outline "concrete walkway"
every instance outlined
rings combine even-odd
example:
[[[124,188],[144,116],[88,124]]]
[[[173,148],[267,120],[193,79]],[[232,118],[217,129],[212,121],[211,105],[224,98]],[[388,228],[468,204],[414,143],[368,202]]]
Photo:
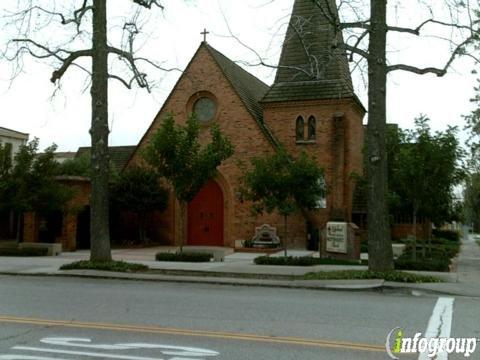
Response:
[[[480,247],[474,240],[473,235],[466,235],[462,241],[461,249],[459,255],[456,259],[456,272],[448,273],[452,275],[452,279],[446,283],[436,284],[409,284],[409,288],[414,289],[432,291],[436,291],[449,294],[468,296],[475,297],[480,297]],[[384,286],[402,287],[397,283],[392,283],[386,282]]]
[[[316,281],[265,279],[254,279],[255,275],[264,276],[301,276],[309,272],[320,271],[349,270],[366,270],[366,266],[330,265],[320,265],[307,267],[289,266],[277,266],[255,265],[252,259],[263,254],[234,252],[228,248],[215,248],[216,251],[225,251],[225,260],[221,262],[197,263],[163,262],[155,261],[155,253],[160,252],[175,252],[177,247],[157,247],[137,249],[120,249],[111,251],[114,259],[145,264],[152,269],[160,270],[160,274],[118,273],[89,270],[77,270],[63,271],[59,270],[59,266],[79,260],[85,260],[89,258],[89,251],[79,251],[71,253],[63,253],[56,257],[31,257],[27,258],[11,257],[0,257],[0,274],[80,276],[158,281],[195,282],[238,285],[274,286],[287,287],[338,289],[370,289],[374,288],[393,289],[405,291],[423,291],[475,297],[480,297],[480,248],[471,237],[463,242],[460,254],[457,260],[457,271],[449,273],[417,272],[413,273],[440,277],[445,283],[415,284],[408,284],[385,282],[381,280],[328,280]],[[293,251],[291,255],[308,255],[303,251]],[[241,278],[242,274],[253,278]],[[187,246],[184,251],[189,251]]]

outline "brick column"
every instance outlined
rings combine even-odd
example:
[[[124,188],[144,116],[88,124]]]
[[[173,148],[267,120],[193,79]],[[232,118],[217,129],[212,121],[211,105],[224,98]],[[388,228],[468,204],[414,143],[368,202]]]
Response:
[[[75,251],[76,249],[77,222],[77,214],[65,213],[64,218],[63,231],[64,233],[62,237],[62,247],[64,251]]]
[[[23,238],[23,242],[38,242],[38,218],[36,213],[34,212],[27,212],[25,213],[24,214],[24,223]]]

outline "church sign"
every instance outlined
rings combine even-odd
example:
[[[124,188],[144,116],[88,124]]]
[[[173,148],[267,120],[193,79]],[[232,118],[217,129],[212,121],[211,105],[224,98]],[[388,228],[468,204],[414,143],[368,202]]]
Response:
[[[347,222],[328,222],[326,230],[326,248],[327,252],[342,253],[347,254]]]

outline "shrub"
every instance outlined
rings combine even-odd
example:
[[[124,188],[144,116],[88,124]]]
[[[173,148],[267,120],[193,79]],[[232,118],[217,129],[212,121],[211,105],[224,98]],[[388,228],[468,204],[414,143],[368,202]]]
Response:
[[[365,271],[359,270],[344,270],[342,271],[334,271],[314,272],[308,273],[303,277],[307,280],[342,280],[346,279],[348,280],[371,279],[381,279],[392,282],[413,283],[423,283],[432,282],[437,283],[443,281],[436,277],[412,274],[400,271],[391,271],[381,272],[366,270]]]
[[[360,251],[363,253],[368,253],[368,240],[362,240],[361,243],[360,247]]]
[[[77,269],[82,270],[100,270],[104,271],[127,272],[141,272],[149,270],[148,266],[142,264],[123,262],[125,261],[109,261],[103,262],[90,261],[87,260],[83,261],[79,261],[68,264],[62,265],[59,270],[73,270]]]
[[[249,239],[243,241],[243,247],[246,248],[253,248],[254,243],[253,240]]]
[[[273,265],[296,266],[302,266],[325,265],[359,265],[363,264],[359,261],[349,260],[325,259],[306,256],[300,257],[277,257],[261,256],[254,259],[254,263],[258,265]]]
[[[395,269],[400,270],[409,270],[428,271],[449,272],[450,258],[447,256],[439,254],[435,257],[431,258],[418,258],[415,260],[412,259],[410,254],[404,254],[395,260]]]
[[[21,249],[17,248],[0,248],[0,256],[6,256],[25,257],[46,256],[48,252],[48,248],[25,248]]]
[[[184,262],[209,262],[214,255],[210,253],[193,253],[183,252],[181,253],[156,253],[156,260],[159,261]]]
[[[450,241],[460,242],[460,235],[457,231],[447,230],[434,229],[433,231],[432,229],[432,234],[434,237],[446,239]]]

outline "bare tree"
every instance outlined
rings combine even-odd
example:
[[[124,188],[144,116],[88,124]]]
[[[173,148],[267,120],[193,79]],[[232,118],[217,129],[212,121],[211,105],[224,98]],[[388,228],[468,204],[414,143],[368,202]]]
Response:
[[[387,20],[387,0],[377,1],[371,0],[370,5],[370,19],[352,23],[341,23],[334,19],[337,23],[336,28],[340,31],[347,28],[358,28],[363,31],[359,39],[368,38],[368,48],[360,48],[362,41],[358,41],[353,45],[345,44],[345,50],[349,52],[351,57],[355,55],[365,58],[368,64],[368,117],[367,144],[368,210],[369,268],[373,270],[388,270],[393,268],[393,260],[388,217],[388,209],[387,198],[388,192],[386,138],[386,126],[387,112],[386,108],[387,74],[394,71],[406,71],[420,75],[429,74],[434,74],[440,77],[445,75],[455,59],[461,55],[467,55],[473,57],[473,52],[468,52],[469,46],[473,45],[479,34],[478,23],[472,14],[474,9],[467,3],[458,1],[445,1],[444,6],[451,10],[452,19],[445,21],[436,19],[432,10],[432,18],[426,19],[414,28],[395,26],[389,26]],[[407,64],[389,64],[387,57],[387,32],[400,32],[417,37],[421,36],[423,29],[430,25],[435,25],[439,27],[445,27],[454,32],[450,38],[445,39],[451,46],[451,52],[442,67],[426,67],[422,68]],[[456,11],[463,8],[466,12],[465,23],[460,23]],[[320,10],[325,11],[327,4],[317,1]]]
[[[309,4],[314,4],[323,17],[327,19],[335,34],[331,38],[330,49],[326,49],[327,53],[316,54],[311,52],[311,45],[306,41],[302,41],[303,50],[310,60],[310,65],[300,67],[290,66],[301,76],[306,75],[315,80],[321,79],[324,71],[335,56],[347,56],[350,62],[354,63],[353,68],[361,67],[366,62],[367,66],[368,104],[367,156],[368,200],[369,267],[373,270],[393,270],[393,258],[390,235],[387,198],[388,192],[386,138],[386,127],[387,111],[386,107],[387,79],[388,74],[397,71],[405,71],[420,75],[433,74],[439,77],[444,76],[458,57],[467,56],[478,62],[474,54],[474,43],[479,40],[478,2],[476,7],[468,0],[443,0],[441,4],[436,0],[429,4],[429,0],[418,1],[418,8],[423,7],[430,16],[424,19],[415,27],[391,26],[387,21],[387,0],[308,0]],[[434,37],[445,41],[450,46],[450,52],[441,67],[419,67],[405,63],[390,64],[387,57],[388,40],[386,34],[390,33],[400,33],[420,38]],[[309,35],[306,26],[310,19],[291,17],[290,24],[299,38],[308,39]],[[229,28],[230,35],[245,47],[253,52],[258,61],[246,64],[256,66],[260,65],[279,69],[276,65],[270,63],[250,46],[241,41]],[[445,16],[439,18],[435,14],[439,7]],[[296,0],[306,6],[307,0]],[[401,1],[395,1],[395,5],[401,6]],[[369,10],[370,16],[364,14],[365,10]],[[424,36],[427,29],[431,31]],[[315,31],[326,31],[324,28]],[[398,22],[404,20],[397,17]]]
[[[156,7],[164,9],[159,0],[131,0],[139,7],[130,20],[126,21],[123,27],[123,40],[120,47],[111,46],[108,40],[107,19],[107,0],[72,0],[60,10],[55,9],[56,2],[27,0],[16,11],[7,13],[4,17],[9,25],[14,25],[18,30],[19,37],[11,38],[3,55],[7,60],[14,61],[17,66],[17,71],[21,71],[23,55],[29,55],[36,59],[49,60],[54,68],[51,78],[51,83],[58,84],[67,71],[73,67],[80,68],[89,75],[91,82],[91,164],[92,168],[91,177],[92,188],[91,201],[91,261],[106,261],[111,260],[109,225],[109,203],[108,199],[109,167],[108,140],[109,131],[108,120],[108,79],[116,79],[129,89],[135,85],[150,90],[150,83],[141,65],[152,66],[157,69],[164,70],[160,65],[136,54],[135,40],[140,31],[136,21],[141,7],[149,9]],[[115,55],[132,74],[127,77],[113,72],[109,60],[109,55]],[[55,38],[55,26],[69,27],[73,34],[69,39]],[[48,37],[37,40],[38,30],[49,30]],[[42,41],[46,38],[53,38],[58,45],[52,45],[50,41]],[[91,59],[91,71],[85,63],[85,59]],[[89,44],[82,48],[74,48],[83,43]],[[69,12],[67,5],[72,7]]]

